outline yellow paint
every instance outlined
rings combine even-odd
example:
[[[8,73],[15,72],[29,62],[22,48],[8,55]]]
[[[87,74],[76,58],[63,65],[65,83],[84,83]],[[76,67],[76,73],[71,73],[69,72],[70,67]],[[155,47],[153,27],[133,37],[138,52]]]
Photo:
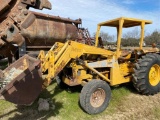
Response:
[[[62,79],[67,84],[71,86],[82,84],[87,81],[98,78],[98,79],[102,79],[106,81],[112,85],[116,85],[124,83],[131,81],[131,76],[133,65],[130,61],[131,55],[131,53],[127,54],[126,56],[122,56],[121,44],[122,32],[122,28],[132,27],[137,25],[141,26],[141,31],[140,48],[139,48],[141,51],[144,35],[144,28],[145,24],[149,24],[152,22],[151,21],[128,18],[123,17],[109,21],[103,22],[98,24],[97,28],[95,46],[91,46],[80,43],[73,41],[67,41],[66,43],[62,43],[56,42],[50,50],[45,56],[44,51],[40,51],[40,53],[38,57],[41,61],[42,62],[41,66],[43,74],[45,74],[47,70],[48,72],[44,81],[44,86],[48,86],[53,78],[54,78],[65,68],[67,69],[68,67],[72,70],[70,74],[72,76],[66,76],[64,75]],[[118,35],[117,36],[117,49],[115,52],[97,47],[99,43],[98,39],[100,32],[101,26],[105,26],[116,27]],[[97,69],[89,66],[88,63],[95,64],[92,62],[97,62],[97,66],[100,61],[95,57],[98,57],[106,62],[106,65],[111,65],[106,67],[102,66]],[[121,59],[125,60],[123,62],[119,62],[120,60]],[[152,82],[153,78],[152,80],[151,78],[151,84]]]
[[[24,59],[23,62],[23,70],[26,70],[28,68],[28,64],[27,59]]]
[[[117,58],[120,57],[120,51],[121,47],[120,49],[121,45],[121,44],[122,30],[124,22],[124,19],[121,18],[119,21],[118,35],[117,41],[117,45],[116,56]]]
[[[110,77],[111,81],[110,84],[111,86],[118,85],[124,83],[126,83],[130,81],[131,76],[125,77],[124,76],[125,72],[128,73],[126,72],[129,71],[126,66],[124,69],[127,70],[128,71],[125,71],[121,72],[123,71],[121,71],[118,63],[115,63],[113,68],[111,68],[110,76],[111,78]]]
[[[141,33],[140,44],[140,48],[141,50],[143,46],[144,34],[145,21],[142,21],[141,24]]]
[[[73,71],[73,77],[69,79],[70,78],[64,77],[63,79],[64,83],[65,83],[70,86],[73,86],[82,84],[83,79],[84,80],[88,81],[92,80],[92,78],[93,76],[89,74],[86,73],[86,70],[80,70],[77,72],[81,73],[79,75],[77,74],[78,73]]]
[[[101,26],[98,25],[97,27],[96,38],[95,46],[97,47],[99,43],[98,36],[99,38],[100,30]]]
[[[117,48],[116,52],[117,58],[120,57],[120,51],[121,47],[120,49],[122,34],[122,29],[125,28],[137,26],[141,26],[141,30],[140,45],[140,49],[142,49],[144,36],[144,28],[146,24],[151,24],[152,22],[153,21],[145,20],[144,20],[132,18],[120,17],[122,18],[119,18],[103,22],[99,23],[97,27],[96,38],[96,46],[98,46],[98,38],[100,34],[100,28],[103,26],[113,27],[117,28]]]
[[[160,79],[160,66],[157,64],[156,64],[152,66],[149,72],[149,81],[152,86],[155,86],[159,83]]]

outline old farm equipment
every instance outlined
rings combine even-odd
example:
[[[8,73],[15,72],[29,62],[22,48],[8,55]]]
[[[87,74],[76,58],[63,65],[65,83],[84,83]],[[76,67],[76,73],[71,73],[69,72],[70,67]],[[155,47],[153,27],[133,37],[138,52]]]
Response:
[[[28,105],[32,103],[35,100],[42,90],[43,81],[42,78],[42,74],[39,64],[40,66],[40,61],[34,58],[27,55],[24,55],[23,58],[21,58],[15,62],[3,71],[3,76],[0,76],[0,89],[4,88],[6,89],[2,90],[1,95],[5,95],[3,97],[9,101],[15,103],[15,104]]]
[[[24,72],[19,75],[1,89],[0,94],[5,99],[14,103],[19,104],[25,104],[32,103],[39,93],[38,90],[41,91],[41,88],[46,88],[50,84],[52,80],[58,76],[60,81],[70,86],[82,85],[83,87],[80,96],[80,104],[85,111],[90,114],[96,114],[101,112],[105,110],[109,103],[111,96],[111,91],[110,86],[118,85],[123,83],[127,83],[132,81],[136,89],[141,93],[147,95],[152,95],[157,93],[160,89],[160,61],[159,50],[156,48],[143,48],[144,28],[146,24],[151,24],[151,21],[135,19],[131,18],[124,18],[124,17],[100,23],[98,25],[96,36],[95,46],[88,45],[69,40],[65,43],[57,42],[53,45],[51,49],[45,55],[45,51],[41,50],[37,60],[34,59],[32,63],[26,62],[33,58],[27,57],[22,57],[21,60],[24,61],[24,66],[22,66]],[[134,27],[135,26],[141,26],[141,31],[140,46],[131,51],[122,49],[121,44],[122,28]],[[104,26],[114,27],[118,30],[117,46],[117,50],[111,50],[97,47],[99,46],[99,39],[100,28]],[[33,92],[35,88],[36,92],[32,100],[33,101],[26,99],[28,94],[20,94],[26,89],[18,89],[24,86],[26,88],[24,83],[29,81],[26,76],[30,76],[30,73],[33,79],[34,80],[30,80],[30,84],[36,80],[37,82],[38,89],[33,87],[32,90]],[[40,69],[45,77],[42,81]],[[1,72],[5,74],[8,69],[8,68]],[[14,63],[9,69],[17,65]],[[5,77],[1,77],[2,84]],[[15,95],[19,99],[11,98]],[[34,79],[37,74],[39,78]],[[25,76],[22,78],[19,76]],[[28,73],[24,71],[28,71]],[[29,68],[32,67],[33,69]]]
[[[47,0],[1,0],[0,3],[0,55],[9,58],[9,62],[12,63],[12,58],[18,59],[20,57],[27,53],[28,54],[32,56],[37,56],[39,50],[44,50],[48,51],[52,46],[55,42],[66,42],[67,39],[71,39],[76,41],[81,42],[88,44],[90,44],[90,38],[89,33],[87,29],[79,28],[81,23],[82,23],[81,19],[73,20],[67,18],[63,18],[58,16],[49,15],[31,11],[29,8],[42,9],[44,8],[51,9],[51,3]]]

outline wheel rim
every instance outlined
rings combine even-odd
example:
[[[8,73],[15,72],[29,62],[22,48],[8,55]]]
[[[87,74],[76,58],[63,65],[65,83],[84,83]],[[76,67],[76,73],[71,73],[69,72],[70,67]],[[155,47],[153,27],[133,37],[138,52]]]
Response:
[[[152,86],[155,86],[159,83],[160,79],[160,66],[156,64],[152,66],[149,72],[149,81]]]
[[[93,107],[99,107],[104,103],[106,95],[104,90],[102,88],[98,88],[97,90],[93,92],[90,98],[90,102]]]

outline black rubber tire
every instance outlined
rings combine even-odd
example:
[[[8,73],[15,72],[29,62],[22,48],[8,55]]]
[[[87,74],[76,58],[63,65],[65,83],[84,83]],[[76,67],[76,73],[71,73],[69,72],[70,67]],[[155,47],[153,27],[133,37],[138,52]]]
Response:
[[[139,59],[137,63],[135,65],[133,77],[132,81],[134,86],[138,91],[139,92],[142,94],[147,95],[153,95],[159,92],[160,90],[160,82],[156,85],[155,86],[151,85],[151,83],[149,81],[149,72],[151,68],[154,64],[160,65],[160,56],[157,54],[153,53],[149,53],[142,57],[142,59]],[[160,78],[159,79],[160,81]]]
[[[80,104],[82,108],[85,111],[89,114],[97,114],[103,112],[107,107],[111,98],[111,91],[110,87],[107,83],[107,82],[100,80],[92,80],[89,82],[82,88],[80,96]],[[90,99],[93,92],[94,93],[97,89],[101,89],[104,90],[105,94],[104,102],[103,102],[101,106],[97,107],[92,106],[91,101],[90,103]]]

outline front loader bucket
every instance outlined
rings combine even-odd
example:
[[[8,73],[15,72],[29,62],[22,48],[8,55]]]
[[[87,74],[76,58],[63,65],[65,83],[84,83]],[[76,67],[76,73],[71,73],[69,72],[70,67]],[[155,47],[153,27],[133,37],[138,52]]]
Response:
[[[43,83],[41,70],[39,64],[40,66],[40,61],[27,55],[25,55],[3,71],[4,75],[3,78],[0,78],[0,83],[1,87],[0,92],[0,97],[10,102],[21,105],[29,105],[33,103],[42,90],[42,85]]]

